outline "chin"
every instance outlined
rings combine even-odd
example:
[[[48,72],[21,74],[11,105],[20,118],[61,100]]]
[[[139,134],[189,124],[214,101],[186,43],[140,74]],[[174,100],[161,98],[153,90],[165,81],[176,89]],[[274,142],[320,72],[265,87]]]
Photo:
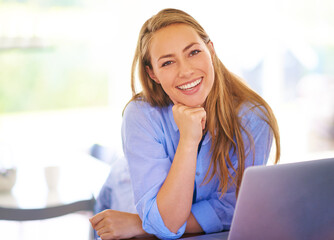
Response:
[[[191,101],[183,103],[185,105],[189,107],[203,107],[204,105],[204,100],[203,102],[199,101],[198,102]]]

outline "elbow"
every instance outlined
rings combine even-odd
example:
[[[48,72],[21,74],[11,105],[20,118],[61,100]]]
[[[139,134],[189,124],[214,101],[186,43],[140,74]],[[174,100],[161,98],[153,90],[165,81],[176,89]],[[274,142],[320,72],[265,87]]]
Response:
[[[191,208],[187,209],[184,209],[184,211],[175,211],[175,210],[168,207],[163,208],[162,206],[158,204],[158,208],[163,222],[164,222],[165,227],[171,232],[175,234],[177,234],[181,227],[185,224],[188,219],[190,214],[191,214]]]
[[[142,226],[144,230],[148,233],[153,234],[159,238],[166,239],[166,238],[170,239],[174,239],[178,238],[182,236],[185,230],[187,218],[185,212],[183,213],[179,211],[172,211],[176,208],[173,207],[165,208],[158,207],[157,201],[153,201],[156,199],[154,199],[149,203],[149,207],[147,207],[143,213],[142,220]]]
[[[174,224],[168,225],[165,224],[166,226],[169,230],[171,232],[175,234],[177,234],[178,230],[182,227],[183,223],[182,225],[178,225]]]
[[[181,215],[174,217],[161,216],[163,220],[164,224],[169,231],[175,234],[177,234],[180,229],[186,222],[188,218],[188,216],[179,216]]]
[[[152,222],[153,221],[147,221],[143,222],[143,230],[148,233],[151,234],[155,235],[157,238],[162,239],[177,239],[181,237],[184,234],[186,226],[180,226],[179,229],[176,225],[174,226],[168,226],[164,224],[162,218],[162,225],[158,224],[157,223],[156,221]]]

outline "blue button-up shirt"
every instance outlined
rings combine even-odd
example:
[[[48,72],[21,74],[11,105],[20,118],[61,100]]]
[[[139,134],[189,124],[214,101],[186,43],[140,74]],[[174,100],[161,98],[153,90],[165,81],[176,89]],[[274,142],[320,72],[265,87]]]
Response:
[[[175,233],[171,232],[165,225],[158,210],[156,198],[159,191],[167,176],[174,158],[180,137],[178,128],[173,118],[172,105],[163,108],[150,106],[148,103],[141,101],[132,101],[126,108],[123,118],[122,130],[123,148],[125,156],[129,164],[130,173],[133,187],[135,204],[139,215],[142,220],[142,227],[147,232],[153,234],[162,239],[167,238],[180,238],[185,231],[186,223]],[[229,229],[233,216],[236,200],[235,186],[230,187],[222,197],[218,187],[220,183],[216,175],[207,185],[204,179],[209,167],[211,155],[210,150],[211,144],[211,135],[207,132],[202,141],[200,151],[198,152],[196,168],[194,196],[191,211],[197,221],[206,233],[216,232]],[[244,105],[239,114],[243,126],[248,130],[254,141],[255,154],[254,165],[266,164],[270,151],[272,140],[272,134],[268,125],[263,119],[263,113],[258,109],[250,111],[250,106]],[[237,155],[230,149],[230,156],[233,166],[237,169]],[[243,137],[245,144],[246,154],[251,145],[246,133],[243,132]],[[253,153],[247,154],[246,167],[253,164]],[[234,174],[231,168],[230,172]]]

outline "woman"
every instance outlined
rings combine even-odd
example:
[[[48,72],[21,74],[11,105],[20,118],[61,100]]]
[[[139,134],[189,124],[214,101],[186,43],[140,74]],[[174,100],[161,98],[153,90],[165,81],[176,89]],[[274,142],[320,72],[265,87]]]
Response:
[[[276,120],[268,104],[237,77],[227,70],[216,55],[213,44],[204,30],[193,18],[183,11],[172,9],[165,9],[145,22],[140,32],[132,68],[132,83],[133,97],[124,111],[122,130],[123,145],[125,156],[128,160],[138,215],[110,210],[99,213],[91,219],[92,225],[102,239],[127,238],[149,233],[161,238],[179,238],[185,232],[203,232],[208,233],[229,230],[244,169],[248,166],[266,164],[274,135],[276,142],[276,164],[280,156],[279,134]],[[135,89],[135,74],[137,69],[143,91],[138,94]]]

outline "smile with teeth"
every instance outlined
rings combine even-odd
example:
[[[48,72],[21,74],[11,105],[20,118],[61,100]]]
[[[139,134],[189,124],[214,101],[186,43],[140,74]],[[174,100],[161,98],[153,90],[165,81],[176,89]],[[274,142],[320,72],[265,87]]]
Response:
[[[182,90],[189,90],[195,87],[201,83],[202,79],[202,78],[199,79],[194,81],[190,83],[178,86],[176,87]]]

